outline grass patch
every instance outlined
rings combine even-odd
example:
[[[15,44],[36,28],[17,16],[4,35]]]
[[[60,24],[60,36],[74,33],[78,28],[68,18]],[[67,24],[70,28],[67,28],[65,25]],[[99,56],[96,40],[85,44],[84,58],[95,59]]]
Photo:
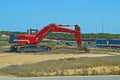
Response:
[[[0,42],[0,47],[7,46],[10,44],[6,42]]]
[[[10,66],[3,68],[0,69],[0,73],[3,74],[3,73],[6,74],[17,76],[27,77],[40,76],[55,76],[72,75],[94,75],[101,74],[97,72],[95,68],[94,70],[95,67],[106,66],[110,67],[115,66],[117,66],[119,69],[119,70],[114,69],[110,68],[111,71],[108,73],[105,74],[120,75],[120,61],[119,63],[120,59],[120,56],[110,56],[108,57],[90,57],[74,58],[66,58],[58,60],[53,60],[41,62],[36,63],[32,64],[20,65],[21,66],[16,65]],[[106,73],[103,71],[107,70],[103,68],[101,73]],[[72,70],[73,73],[69,73],[71,72],[68,70]],[[76,71],[79,69],[81,69],[81,71]],[[91,71],[91,73],[89,69],[93,69]]]

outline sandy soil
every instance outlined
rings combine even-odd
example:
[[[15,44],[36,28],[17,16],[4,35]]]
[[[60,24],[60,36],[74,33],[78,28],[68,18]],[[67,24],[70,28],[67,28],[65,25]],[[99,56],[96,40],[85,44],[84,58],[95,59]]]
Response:
[[[101,67],[96,67],[84,69],[72,69],[61,71],[59,71],[59,75],[60,74],[62,73],[64,76],[77,75],[107,75],[111,73],[115,73],[115,72],[120,70],[120,67],[118,66],[99,66]],[[56,72],[52,72],[54,73],[47,73],[43,75],[49,75],[53,76],[56,75]]]
[[[88,57],[100,57],[109,56],[113,56],[115,55],[109,54],[92,54],[88,53],[82,54],[42,54],[44,55],[40,54],[42,55],[38,54],[23,54],[9,53],[0,53],[0,68],[12,65],[16,65],[29,64],[39,62],[50,60],[56,60],[64,58],[73,58]]]

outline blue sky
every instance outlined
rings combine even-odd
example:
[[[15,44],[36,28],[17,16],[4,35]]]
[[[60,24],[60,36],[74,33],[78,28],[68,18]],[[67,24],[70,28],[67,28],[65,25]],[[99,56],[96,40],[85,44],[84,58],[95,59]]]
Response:
[[[40,29],[47,25],[51,23],[66,24],[77,24],[81,26],[81,32],[84,33],[96,33],[102,32],[102,23],[103,25],[105,34],[106,33],[120,33],[120,0],[0,0],[0,31],[6,30],[13,31],[25,31],[29,28],[35,28]]]

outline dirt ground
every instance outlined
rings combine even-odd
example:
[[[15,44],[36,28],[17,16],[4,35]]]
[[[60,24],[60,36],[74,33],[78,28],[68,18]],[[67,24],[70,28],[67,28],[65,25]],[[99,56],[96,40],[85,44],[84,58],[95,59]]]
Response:
[[[85,57],[86,59],[90,57],[98,58],[98,57],[102,58],[103,56],[103,58],[107,56],[113,56],[113,57],[118,55],[119,57],[120,53],[118,52],[113,52],[106,50],[102,50],[104,51],[99,50],[99,49],[95,51],[96,50],[92,49],[91,48],[90,53],[85,53],[81,52],[78,50],[73,50],[61,49],[56,50],[58,49],[54,50],[53,50],[49,52],[32,53],[21,53],[5,52],[0,52],[0,69],[3,70],[5,68],[5,73],[6,73],[8,74],[6,76],[12,75],[7,73],[12,70],[13,70],[12,72],[14,72],[15,69],[14,69],[13,68],[11,69],[10,66],[14,66],[14,67],[15,68],[15,64],[16,65],[19,65],[24,66],[22,65],[28,64],[32,65],[34,62],[35,64],[40,62],[52,60],[55,61],[53,60],[58,60],[58,61],[63,59],[63,62],[65,58],[69,59],[73,59],[75,58],[79,59]],[[101,75],[106,74],[113,74],[111,73],[115,74],[119,74],[120,67],[118,66],[120,65],[115,65],[117,66],[102,66],[86,68],[87,69],[80,68],[76,69],[75,67],[75,69],[71,69],[71,68],[63,70],[64,71],[46,72],[41,73],[38,71],[39,72],[34,72],[34,76],[35,75],[41,76],[40,75],[42,74],[43,76],[48,75],[54,76],[58,74],[62,74],[67,76],[74,75],[82,75],[87,74],[91,75],[95,74],[93,75],[99,74],[97,75],[103,74]],[[23,72],[24,77],[27,74]],[[33,75],[33,73],[30,72],[29,74]],[[0,73],[0,75],[5,75],[2,73]],[[16,70],[18,69],[19,70],[17,67]],[[25,70],[27,69],[25,68],[24,68]],[[54,63],[53,61],[52,63]],[[58,64],[60,64],[59,62]],[[8,68],[6,68],[7,66]],[[6,71],[8,71],[8,72],[6,72]],[[79,65],[79,62],[78,63]],[[36,66],[35,67],[36,69]],[[6,69],[7,69],[9,70],[7,70]]]
[[[21,54],[15,53],[0,53],[0,68],[12,65],[16,65],[29,64],[40,62],[50,60],[56,60],[66,58],[73,58],[88,57],[98,57],[111,56],[115,56],[112,54],[93,54],[89,53],[75,54],[70,53],[68,54],[62,54],[64,53],[60,54],[31,54],[29,53],[25,54],[27,53],[22,54],[21,52]]]

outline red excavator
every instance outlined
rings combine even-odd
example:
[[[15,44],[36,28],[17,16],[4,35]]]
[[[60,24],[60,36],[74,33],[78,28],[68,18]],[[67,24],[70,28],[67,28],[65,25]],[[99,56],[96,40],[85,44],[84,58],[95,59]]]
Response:
[[[32,30],[32,29],[28,31],[30,32],[27,34],[11,34],[9,37],[9,41],[7,42],[12,43],[18,44],[16,45],[11,46],[10,51],[15,52],[38,52],[47,51],[51,50],[51,48],[47,46],[36,45],[39,44],[46,35],[50,32],[64,32],[74,34],[76,42],[77,42],[79,48],[81,46],[82,42],[81,38],[80,27],[77,25],[66,25],[54,24],[50,24],[46,26],[42,29],[36,33],[35,34],[31,34]],[[73,30],[66,28],[62,28],[67,26],[75,26],[75,30]],[[33,31],[37,31],[35,30],[33,28]]]

